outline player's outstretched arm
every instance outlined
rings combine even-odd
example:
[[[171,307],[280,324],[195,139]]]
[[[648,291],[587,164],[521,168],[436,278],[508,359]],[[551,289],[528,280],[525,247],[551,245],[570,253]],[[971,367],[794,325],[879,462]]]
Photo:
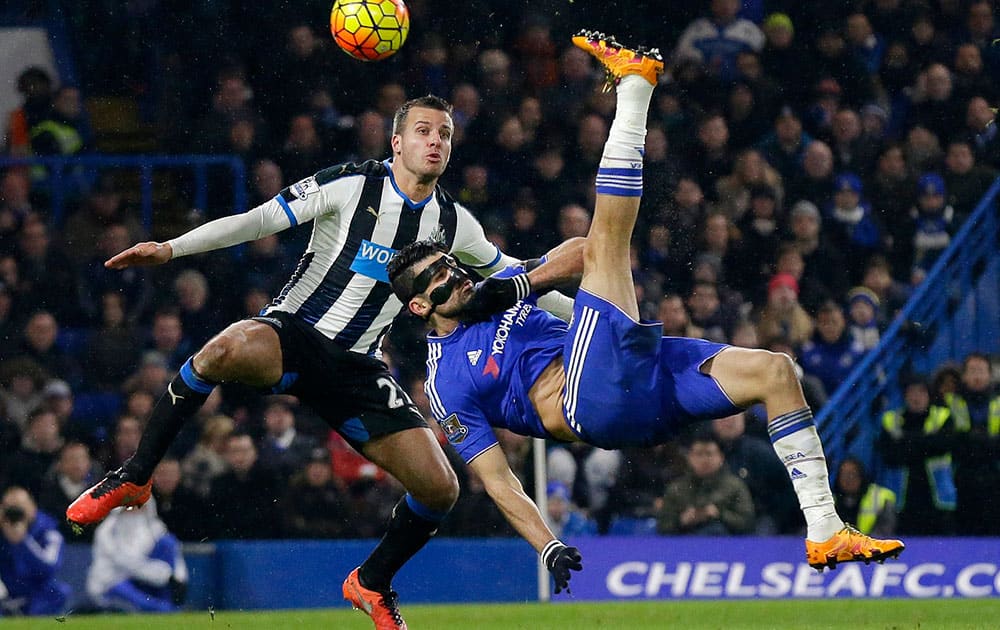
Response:
[[[506,519],[523,538],[536,549],[555,581],[557,593],[569,589],[570,572],[582,570],[582,559],[578,549],[566,546],[558,540],[544,521],[535,503],[524,492],[521,483],[511,470],[501,447],[498,445],[480,454],[468,464],[481,479],[487,492]]]
[[[147,242],[141,242],[115,255],[104,263],[105,267],[112,269],[122,269],[137,266],[151,266],[166,263],[173,257],[173,249],[169,243]]]
[[[271,200],[244,213],[219,218],[208,222],[164,243],[148,242],[140,243],[118,254],[104,263],[107,268],[120,269],[132,266],[145,266],[162,264],[174,258],[220,249],[261,238],[281,231],[290,227],[289,216],[276,200]]]
[[[579,281],[583,271],[583,253],[585,238],[577,237],[566,241],[546,254],[544,264],[531,265],[537,261],[529,261],[524,265],[531,270],[527,273],[501,278],[495,276],[488,278],[478,285],[471,301],[466,307],[466,311],[472,319],[486,319],[509,308],[533,291],[538,294],[544,294],[560,286]]]

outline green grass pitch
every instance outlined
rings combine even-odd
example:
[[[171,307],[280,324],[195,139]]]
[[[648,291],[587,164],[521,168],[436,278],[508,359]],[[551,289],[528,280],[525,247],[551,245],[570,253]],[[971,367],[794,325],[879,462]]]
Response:
[[[423,605],[404,605],[403,612],[411,630],[466,629],[483,630],[616,629],[635,630],[677,628],[684,630],[787,629],[816,630],[827,628],[899,630],[910,629],[994,629],[1000,627],[1000,599],[962,600],[854,600],[835,600],[648,602],[600,602],[557,604]],[[371,630],[371,621],[361,613],[345,609],[321,610],[251,611],[216,611],[213,619],[208,611],[169,615],[69,615],[65,618],[3,619],[0,623],[1,630],[199,630],[262,630],[309,629]]]

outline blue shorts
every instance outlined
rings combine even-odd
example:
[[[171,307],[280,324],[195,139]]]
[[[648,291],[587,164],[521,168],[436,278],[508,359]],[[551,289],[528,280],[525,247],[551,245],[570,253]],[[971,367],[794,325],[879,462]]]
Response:
[[[570,428],[586,443],[609,449],[660,444],[670,439],[685,425],[695,421],[727,416],[739,411],[713,377],[700,372],[701,365],[729,346],[697,339],[662,336],[662,325],[658,322],[635,322],[618,307],[581,289],[576,298],[573,317],[565,343],[563,356],[566,375],[564,410]]]

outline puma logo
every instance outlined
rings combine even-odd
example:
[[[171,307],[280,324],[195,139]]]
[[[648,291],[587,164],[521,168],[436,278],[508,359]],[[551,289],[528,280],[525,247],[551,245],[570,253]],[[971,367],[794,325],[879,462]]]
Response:
[[[373,208],[373,207],[369,205],[366,209],[366,213],[367,212],[372,215],[376,218],[376,221],[378,221],[380,217],[380,213]]]
[[[173,392],[172,387],[172,383],[168,383],[167,393],[171,396],[172,401],[172,405],[176,405],[177,401],[185,398],[184,396],[178,395]]]

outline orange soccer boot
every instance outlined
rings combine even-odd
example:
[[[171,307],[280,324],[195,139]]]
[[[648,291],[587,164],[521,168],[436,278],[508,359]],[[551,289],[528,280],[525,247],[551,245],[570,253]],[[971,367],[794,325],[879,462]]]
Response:
[[[99,482],[80,495],[66,510],[66,518],[72,524],[77,527],[99,523],[116,507],[135,508],[140,507],[148,501],[151,495],[151,480],[142,485],[130,481],[129,475],[122,467],[109,473]]]
[[[827,567],[834,569],[838,563],[863,561],[866,565],[873,561],[881,563],[888,558],[896,558],[906,548],[902,541],[892,539],[886,540],[875,539],[863,534],[853,526],[846,524],[844,528],[825,541],[819,543],[806,540],[806,555],[809,565],[821,572]]]
[[[395,591],[380,592],[369,589],[361,585],[359,578],[359,568],[355,568],[343,582],[342,590],[344,599],[351,603],[354,609],[363,611],[373,619],[376,630],[406,630],[407,626],[401,615],[398,606],[398,597]]]
[[[572,38],[572,43],[597,58],[605,68],[606,74],[605,91],[610,90],[624,76],[631,74],[638,74],[655,86],[659,75],[664,71],[664,63],[658,49],[639,47],[632,49],[619,44],[614,38],[595,31],[583,30]]]

